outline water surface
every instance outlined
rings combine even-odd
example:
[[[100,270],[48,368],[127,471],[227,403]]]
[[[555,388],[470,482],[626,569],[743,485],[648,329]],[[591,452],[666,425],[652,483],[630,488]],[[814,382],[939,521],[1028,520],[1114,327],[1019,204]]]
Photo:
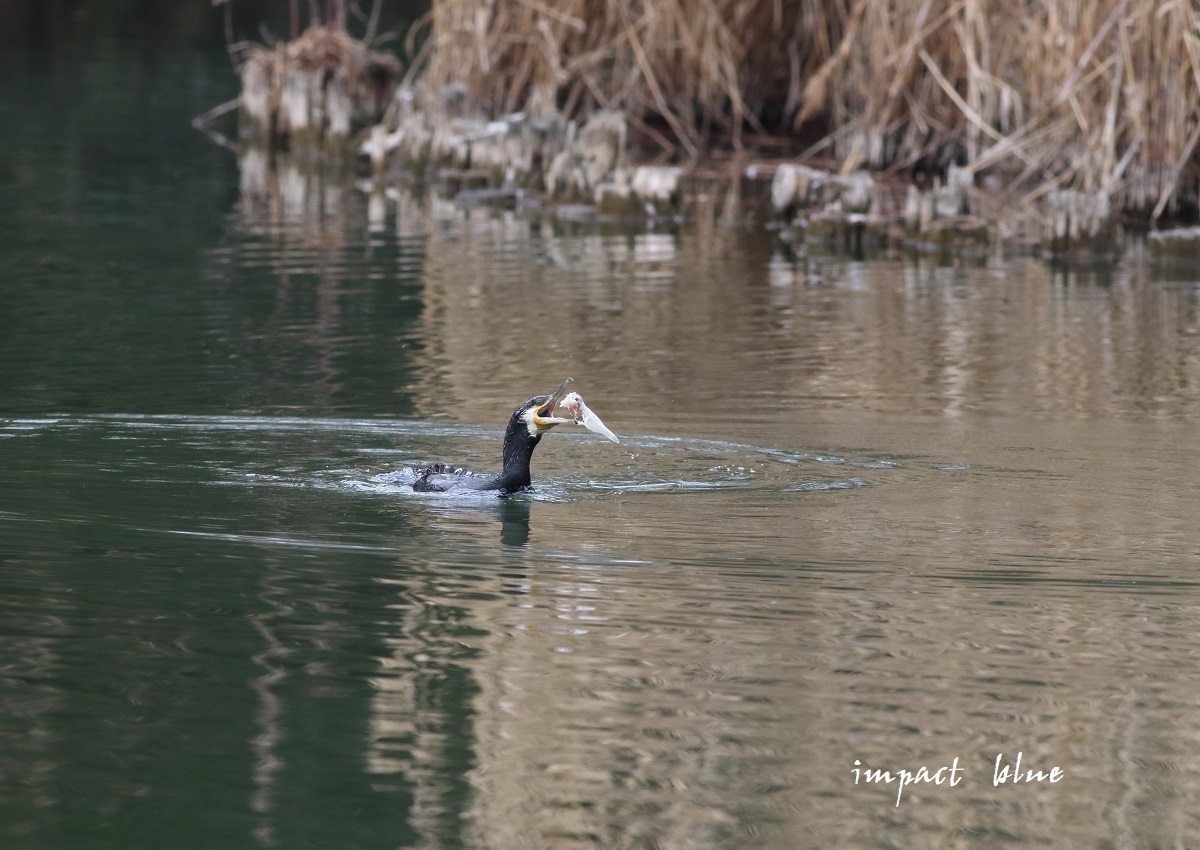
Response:
[[[217,56],[152,67],[119,54],[89,59],[83,86],[63,86],[64,70],[8,59],[5,122],[0,290],[0,833],[9,847],[436,847],[459,848],[1191,846],[1198,834],[1194,638],[1200,624],[1197,415],[1200,381],[1200,276],[1149,270],[1136,250],[1116,264],[1059,268],[1032,258],[850,258],[788,249],[759,225],[725,226],[716,212],[683,224],[618,227],[460,208],[437,193],[378,190],[216,148],[185,125],[232,85]],[[496,470],[502,426],[517,403],[570,376],[622,443],[559,427],[537,449],[534,492],[510,498],[416,494],[379,476],[409,463],[443,460]],[[933,772],[957,759],[959,782],[906,787],[855,781],[854,768]],[[1020,752],[1024,771],[1061,768],[1061,781],[994,785],[997,755],[1009,766]],[[115,102],[123,120],[66,133],[64,115],[108,114]]]

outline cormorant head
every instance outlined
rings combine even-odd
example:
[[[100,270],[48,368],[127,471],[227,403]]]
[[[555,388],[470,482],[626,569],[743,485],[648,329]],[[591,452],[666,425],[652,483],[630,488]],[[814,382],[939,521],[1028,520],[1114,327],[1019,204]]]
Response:
[[[554,416],[554,409],[566,394],[567,387],[573,382],[569,377],[553,394],[534,397],[525,402],[514,412],[510,425],[515,425],[518,420],[523,423],[530,437],[538,438],[557,424],[568,423],[574,420]]]
[[[577,392],[567,392],[574,379],[568,377],[553,394],[538,396],[527,401],[514,412],[510,425],[510,429],[519,422],[524,423],[526,430],[530,437],[537,439],[556,424],[569,424],[580,425],[615,442],[620,441],[587,406]],[[557,416],[553,412],[559,407],[565,408],[572,415],[568,418]]]
[[[505,488],[529,486],[529,462],[534,449],[544,433],[557,424],[578,424],[618,442],[617,437],[603,425],[602,421],[591,412],[576,393],[569,393],[568,388],[574,380],[568,377],[554,393],[531,398],[518,407],[513,413],[505,433],[503,453]],[[574,415],[570,418],[553,415],[560,404]]]

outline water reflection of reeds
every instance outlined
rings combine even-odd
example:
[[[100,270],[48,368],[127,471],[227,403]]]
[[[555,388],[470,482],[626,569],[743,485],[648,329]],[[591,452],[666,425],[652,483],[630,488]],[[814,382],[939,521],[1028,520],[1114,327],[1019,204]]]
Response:
[[[795,846],[796,838],[917,845],[937,834],[943,846],[974,846],[982,835],[1047,847],[1060,835],[1180,842],[1200,825],[1183,806],[1200,780],[1188,758],[1190,683],[1177,666],[1196,627],[1183,563],[1195,552],[1193,458],[1179,451],[1177,430],[1196,409],[1200,362],[1196,286],[1153,279],[1133,253],[1113,269],[1055,268],[1033,259],[988,258],[956,267],[909,259],[863,262],[786,250],[767,234],[699,224],[633,231],[458,207],[444,199],[400,192],[373,202],[350,191],[321,221],[284,221],[281,206],[241,207],[233,253],[269,272],[285,307],[272,325],[338,360],[378,336],[406,341],[406,368],[382,369],[393,390],[411,393],[416,418],[500,424],[517,399],[552,387],[568,372],[645,459],[621,455],[603,475],[686,476],[719,464],[759,468],[745,486],[694,493],[639,491],[532,505],[515,546],[499,547],[497,522],[430,509],[429,539],[380,569],[378,584],[391,596],[376,624],[381,641],[362,758],[376,788],[412,790],[409,824],[417,833],[478,846]],[[897,768],[961,757],[970,774],[962,789],[915,792],[897,811],[885,790],[850,786],[852,759]],[[1021,750],[1028,765],[1064,767],[1068,783],[1058,788],[992,789],[991,759]],[[420,307],[406,326],[354,323],[382,281],[404,277]],[[862,479],[852,496],[779,488],[784,461],[757,448],[790,449],[787,482]],[[332,280],[336,311],[290,294],[325,276]],[[856,446],[908,446],[883,467]],[[652,434],[685,435],[676,448],[636,440]],[[572,460],[550,452],[538,460],[549,475]],[[688,444],[694,434],[729,443]],[[440,556],[433,538],[455,541]]]
[[[490,393],[477,376],[494,375],[491,386],[549,386],[560,371],[585,373],[601,393],[652,399],[661,407],[694,412],[706,405],[729,404],[728,387],[739,385],[757,411],[795,407],[945,415],[1021,411],[1043,416],[1185,416],[1196,412],[1200,361],[1196,290],[1155,285],[1136,257],[1107,270],[1052,270],[1036,259],[981,261],[973,268],[942,267],[925,261],[853,263],[831,256],[791,256],[755,232],[682,230],[634,233],[585,232],[553,222],[483,216],[432,232],[427,247],[425,335],[444,381],[460,399]]]
[[[923,258],[863,263],[785,248],[756,227],[725,227],[714,214],[692,223],[634,230],[456,205],[437,191],[354,190],[339,175],[250,151],[242,160],[243,192],[237,215],[236,264],[277,274],[278,327],[292,333],[307,324],[329,399],[339,395],[338,358],[366,328],[345,323],[362,311],[354,303],[399,277],[414,284],[421,324],[393,339],[413,354],[420,407],[429,415],[445,415],[448,401],[488,404],[488,418],[502,421],[517,394],[545,391],[568,373],[591,384],[593,394],[637,395],[683,411],[723,404],[730,381],[744,386],[759,413],[791,407],[948,415],[1026,411],[1043,416],[1183,416],[1196,412],[1200,329],[1195,286],[1155,284],[1136,249],[1112,268],[1052,267],[1033,259],[982,258],[948,267]],[[308,279],[315,276],[317,313],[308,321],[294,311],[310,303]]]
[[[457,659],[479,689],[472,700],[473,763],[467,837],[472,846],[624,847],[653,842],[673,846],[792,846],[796,835],[918,842],[932,834],[956,837],[938,846],[970,846],[979,835],[1000,831],[1016,844],[1040,845],[1059,836],[1184,836],[1197,826],[1194,816],[1173,805],[1167,818],[1152,816],[1137,801],[1156,800],[1165,786],[1183,794],[1200,779],[1178,754],[1195,732],[1182,718],[1191,691],[1168,671],[1184,631],[1145,625],[1154,601],[1094,586],[1030,600],[1030,577],[998,574],[982,583],[926,581],[886,563],[866,572],[852,564],[796,565],[789,571],[761,564],[637,564],[543,556],[507,566],[510,595],[492,593],[483,564],[444,568],[413,610],[454,609],[466,651]],[[961,789],[912,789],[903,807],[893,808],[894,790],[851,786],[852,759],[888,769],[945,763],[959,756],[968,777]],[[1069,777],[1062,786],[992,788],[993,759],[1021,751],[1027,767],[1061,766]],[[413,717],[410,695],[394,702],[390,687],[376,707],[390,717]],[[1195,627],[1194,618],[1177,611],[1174,627]]]

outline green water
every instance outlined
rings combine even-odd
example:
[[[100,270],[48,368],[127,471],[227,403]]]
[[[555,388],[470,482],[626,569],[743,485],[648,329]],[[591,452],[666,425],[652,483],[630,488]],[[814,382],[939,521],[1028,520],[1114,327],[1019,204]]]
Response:
[[[1200,620],[1200,461],[1200,274],[1150,271],[1136,250],[1116,264],[1062,269],[1028,258],[939,264],[926,258],[853,259],[791,251],[760,226],[723,227],[716,212],[688,224],[619,229],[460,209],[443,196],[381,191],[224,150],[187,126],[190,117],[233,95],[234,82],[221,56],[151,57],[115,45],[64,58],[16,52],[0,62],[0,628],[0,846],[19,848],[255,847],[428,848],[1160,847],[1198,843],[1194,642]],[[559,426],[537,448],[534,492],[513,498],[415,494],[387,475],[409,463],[445,460],[494,471],[508,413],[569,375],[622,444]],[[958,758],[960,782],[908,786],[855,782],[854,767],[933,772]],[[997,755],[1009,765],[1020,751],[1025,770],[1062,769],[1062,781],[994,785]]]

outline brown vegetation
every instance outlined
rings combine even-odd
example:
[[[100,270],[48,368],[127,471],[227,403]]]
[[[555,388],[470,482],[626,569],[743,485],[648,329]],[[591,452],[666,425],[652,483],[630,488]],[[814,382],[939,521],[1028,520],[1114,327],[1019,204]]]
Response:
[[[292,41],[269,48],[253,44],[234,45],[232,50],[242,81],[242,133],[262,137],[277,146],[306,146],[329,147],[347,141],[351,133],[378,121],[391,100],[402,69],[394,57],[369,50],[365,44],[351,37],[340,25],[313,26]]]
[[[694,158],[715,146],[786,141],[798,152],[806,140],[822,139],[810,149],[835,158],[845,172],[862,167],[895,169],[960,162],[972,173],[996,173],[1034,198],[1058,188],[1083,192],[1153,220],[1182,203],[1195,206],[1200,190],[1200,12],[1193,3],[1150,0],[1040,0],[1016,6],[1003,0],[571,0],[434,0],[418,62],[433,89],[463,88],[467,107],[492,116],[522,110],[533,116],[559,110],[573,119],[604,108],[624,111],[643,138]]]

